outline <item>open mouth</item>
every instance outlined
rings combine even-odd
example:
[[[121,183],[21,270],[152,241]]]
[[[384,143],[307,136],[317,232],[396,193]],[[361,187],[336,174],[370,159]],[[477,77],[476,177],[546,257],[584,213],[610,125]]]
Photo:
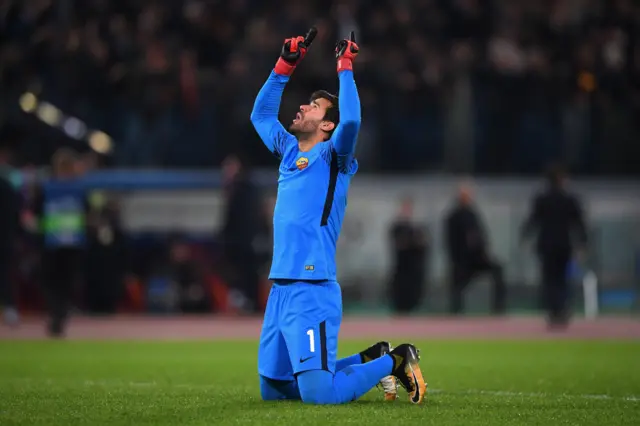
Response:
[[[297,122],[301,120],[302,118],[301,114],[299,113],[297,113],[295,118],[294,118],[293,122]]]

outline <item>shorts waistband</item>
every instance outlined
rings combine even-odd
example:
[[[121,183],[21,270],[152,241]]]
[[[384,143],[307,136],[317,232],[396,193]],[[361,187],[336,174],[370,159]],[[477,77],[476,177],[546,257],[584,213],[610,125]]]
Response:
[[[278,279],[273,281],[274,284],[279,285],[285,286],[300,283],[314,284],[318,285],[319,284],[323,284],[329,282],[329,280],[321,279],[323,280],[309,280],[289,279]]]

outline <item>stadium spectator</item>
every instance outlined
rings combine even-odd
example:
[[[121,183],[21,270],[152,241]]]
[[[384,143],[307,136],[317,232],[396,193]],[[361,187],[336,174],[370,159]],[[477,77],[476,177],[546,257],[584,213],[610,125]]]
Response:
[[[489,272],[492,278],[493,292],[491,311],[496,315],[505,314],[506,288],[501,265],[490,252],[488,240],[483,222],[473,203],[473,195],[471,187],[468,183],[462,183],[458,189],[457,202],[448,213],[445,220],[445,243],[450,265],[450,313],[459,315],[464,309],[464,292],[471,280],[479,274]]]
[[[115,313],[119,302],[124,295],[125,281],[127,270],[128,258],[126,238],[120,223],[119,207],[115,201],[106,194],[98,192],[89,195],[87,222],[87,236],[86,257],[84,262],[85,292],[86,306],[89,312],[100,314],[108,314]]]
[[[389,290],[394,312],[401,314],[407,314],[417,309],[422,301],[423,292],[426,281],[429,245],[427,239],[426,230],[416,220],[414,213],[414,203],[411,198],[407,197],[401,201],[398,217],[391,227],[389,234],[393,255],[392,277],[390,283]]]
[[[268,280],[273,252],[273,215],[275,207],[276,198],[273,194],[265,196],[262,204],[261,217],[256,238],[254,240],[254,248],[258,257],[260,282],[260,293],[259,306],[262,311],[266,306],[266,300],[272,284],[270,280]]]
[[[256,137],[247,118],[262,72],[272,66],[269,55],[288,34],[302,31],[314,22],[321,32],[305,70],[287,90],[281,113],[291,117],[298,106],[295,102],[320,86],[334,92],[337,84],[331,72],[331,44],[355,28],[366,51],[358,74],[364,117],[359,154],[367,156],[361,167],[371,170],[444,170],[489,173],[537,173],[553,157],[564,157],[573,170],[594,173],[637,173],[634,159],[640,157],[640,124],[635,119],[640,111],[640,47],[638,36],[640,4],[627,0],[557,0],[549,3],[524,0],[418,0],[410,2],[386,0],[333,0],[305,2],[304,8],[294,0],[278,0],[259,4],[244,0],[213,2],[202,0],[112,0],[5,0],[0,8],[0,105],[0,120],[14,117],[19,96],[27,90],[115,137],[115,163],[126,167],[159,166],[198,167],[216,165],[239,144],[254,146]],[[252,164],[265,165],[273,161],[268,152],[251,150]],[[28,151],[41,163],[47,162],[47,153],[41,149]],[[407,47],[413,55],[400,55],[398,45]]]
[[[52,166],[52,178],[44,184],[37,212],[40,222],[44,247],[43,252],[43,279],[47,297],[49,313],[48,331],[51,337],[63,337],[79,276],[82,270],[81,264],[86,246],[86,218],[88,207],[85,191],[77,181],[78,161],[76,152],[68,148],[61,148],[54,154]]]
[[[14,294],[15,290],[12,277],[13,270],[12,265],[16,255],[16,246],[20,224],[20,201],[19,196],[11,180],[11,168],[10,164],[12,160],[13,146],[18,140],[19,134],[13,126],[5,126],[0,131],[0,305],[3,310],[3,316],[6,323],[12,325],[17,324],[19,318]]]
[[[192,249],[185,238],[181,237],[174,238],[169,247],[169,263],[168,274],[178,294],[178,307],[181,313],[202,313],[211,312],[210,300],[211,300],[209,293],[205,285],[203,270],[193,256]]]
[[[224,209],[224,221],[220,236],[223,248],[228,282],[230,286],[239,297],[241,310],[257,313],[260,309],[259,300],[260,270],[262,263],[260,249],[256,244],[261,236],[263,219],[262,196],[259,189],[252,181],[249,167],[245,160],[236,155],[231,155],[223,162],[224,189],[226,202]]]
[[[534,195],[528,217],[522,228],[522,240],[534,234],[537,236],[536,251],[540,260],[542,283],[541,287],[542,301],[548,316],[549,327],[562,329],[568,325],[569,318],[570,285],[568,277],[569,266],[572,259],[584,260],[587,240],[587,233],[581,204],[575,195],[568,191],[566,187],[566,173],[561,166],[555,165],[549,168],[547,176],[547,187],[542,193]]]

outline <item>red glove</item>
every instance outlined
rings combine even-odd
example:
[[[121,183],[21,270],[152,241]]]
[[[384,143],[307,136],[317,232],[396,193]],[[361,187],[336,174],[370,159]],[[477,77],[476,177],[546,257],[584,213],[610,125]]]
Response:
[[[304,57],[306,53],[317,33],[317,29],[313,26],[305,37],[299,36],[298,37],[285,39],[284,44],[283,44],[280,57],[277,62],[274,69],[275,73],[280,75],[291,76],[296,67]]]
[[[345,39],[338,42],[335,49],[337,62],[337,71],[339,72],[345,70],[353,70],[353,66],[352,64],[359,52],[359,48],[355,40],[355,33],[351,31],[349,40]]]

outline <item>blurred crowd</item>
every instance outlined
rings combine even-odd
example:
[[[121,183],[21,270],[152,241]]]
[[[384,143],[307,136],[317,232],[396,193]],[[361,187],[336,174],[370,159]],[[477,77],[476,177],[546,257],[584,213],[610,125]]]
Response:
[[[59,148],[53,156],[50,176],[44,179],[24,174],[21,181],[14,180],[9,165],[13,154],[12,145],[2,142],[0,148],[0,312],[8,324],[19,324],[19,312],[48,312],[48,332],[53,336],[63,336],[69,317],[76,310],[89,314],[142,313],[186,314],[193,313],[258,314],[264,310],[270,284],[268,277],[273,245],[273,194],[257,183],[243,157],[229,156],[223,162],[219,226],[214,230],[184,232],[170,226],[134,231],[123,225],[120,208],[123,192],[94,187],[85,179],[94,167],[93,155],[82,155],[68,148]],[[433,254],[441,249],[446,255],[447,311],[454,315],[465,313],[465,294],[479,277],[488,276],[492,281],[491,314],[507,314],[511,288],[517,296],[523,284],[504,276],[504,260],[497,257],[490,244],[491,239],[470,181],[463,181],[451,196],[451,203],[441,216],[443,234],[442,247],[435,246],[431,225],[415,212],[413,195],[407,194],[399,203],[397,216],[388,223],[387,238],[392,260],[387,279],[387,298],[383,303],[400,315],[419,312],[426,306],[437,309],[438,302],[429,291],[437,281],[432,272]],[[540,307],[546,311],[550,326],[566,327],[571,315],[571,287],[581,276],[589,244],[587,225],[579,199],[565,186],[566,175],[562,167],[549,168],[547,183],[530,202],[531,210],[520,226],[520,249],[524,249],[526,240],[536,239],[535,249],[540,265]],[[344,301],[348,304],[361,303],[371,283],[367,280],[365,285],[345,286]],[[14,128],[0,128],[1,142],[20,138]]]
[[[6,323],[14,325],[19,323],[19,312],[47,312],[49,319],[47,326],[50,336],[63,336],[69,316],[78,310],[90,314],[112,314],[118,312],[180,313],[254,313],[263,310],[269,285],[267,276],[272,250],[272,214],[275,200],[251,179],[251,171],[241,157],[229,156],[223,161],[220,211],[210,213],[220,216],[220,227],[209,232],[188,232],[170,227],[132,232],[123,226],[121,214],[122,192],[92,186],[86,179],[96,168],[95,156],[64,147],[54,152],[48,176],[24,172],[18,176],[10,165],[14,156],[15,142],[21,139],[21,132],[15,126],[2,126],[0,133],[0,313]]]
[[[117,143],[112,163],[122,166],[200,167],[218,165],[228,152],[244,151],[256,166],[270,164],[270,153],[261,147],[248,119],[255,96],[277,58],[283,38],[304,33],[311,24],[316,24],[320,32],[313,49],[288,86],[281,113],[286,122],[314,89],[338,90],[333,54],[334,43],[355,29],[361,49],[355,71],[363,106],[363,125],[358,147],[364,171],[460,171],[486,173],[537,173],[550,159],[564,159],[577,173],[633,173],[640,148],[634,141],[640,136],[637,120],[640,104],[640,4],[633,0],[342,0],[307,1],[203,0],[7,0],[0,1],[0,90],[3,94],[0,116],[9,121],[18,95],[29,89],[65,111],[110,134]],[[32,161],[44,161],[47,151],[24,153]]]

